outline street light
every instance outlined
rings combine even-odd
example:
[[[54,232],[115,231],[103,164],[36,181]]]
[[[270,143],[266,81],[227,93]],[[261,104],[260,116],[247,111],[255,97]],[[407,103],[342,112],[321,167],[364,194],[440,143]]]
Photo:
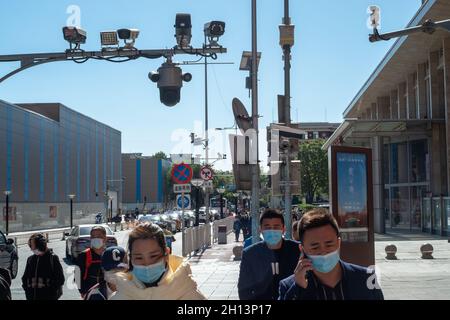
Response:
[[[7,236],[9,232],[9,197],[12,192],[8,190],[6,191],[4,191],[4,193],[6,197],[6,228],[5,232]]]
[[[224,218],[223,211],[223,194],[225,193],[226,189],[223,187],[221,187],[217,189],[217,191],[220,195],[220,214],[222,220]]]
[[[110,217],[109,222],[112,222],[113,208],[113,201],[114,197],[110,196],[107,198],[109,198],[110,204]]]
[[[74,199],[76,195],[75,194],[71,194],[69,195],[70,201],[70,229],[74,228],[73,227],[73,199]]]

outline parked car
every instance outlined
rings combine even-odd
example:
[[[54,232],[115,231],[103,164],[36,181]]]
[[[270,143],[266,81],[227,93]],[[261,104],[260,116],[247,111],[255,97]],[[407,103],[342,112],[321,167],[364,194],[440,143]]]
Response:
[[[177,231],[181,231],[182,227],[182,223],[181,212],[175,211],[167,211],[165,214],[169,216],[176,224],[176,227]]]
[[[150,222],[158,225],[163,228],[165,228],[172,232],[172,233],[176,233],[177,231],[176,226],[176,222],[170,219],[168,215],[162,214],[149,214],[147,215],[141,215],[139,218],[139,222]]]
[[[18,271],[18,251],[13,239],[6,237],[4,233],[0,231],[0,267],[4,268],[9,270],[11,275],[12,279],[16,278]]]
[[[199,222],[201,223],[205,223],[206,219],[206,207],[201,207],[199,210]],[[210,209],[210,222],[214,221],[215,217],[216,213],[217,214],[216,210],[212,209]],[[219,216],[220,218],[220,213]]]
[[[91,242],[90,233],[91,229],[95,226],[100,226],[97,224],[86,224],[73,227],[70,232],[65,233],[66,237],[66,258],[73,261],[76,260],[79,254],[86,249],[90,247],[90,240]],[[106,229],[107,237],[107,242],[106,246],[109,247],[113,246],[117,246],[117,238],[115,237],[113,232],[107,224],[101,224]]]

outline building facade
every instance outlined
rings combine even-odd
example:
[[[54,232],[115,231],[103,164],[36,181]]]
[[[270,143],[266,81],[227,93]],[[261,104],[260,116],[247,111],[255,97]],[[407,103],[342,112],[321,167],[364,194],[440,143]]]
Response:
[[[60,103],[38,104],[12,104],[0,100],[0,144],[5,152],[0,153],[0,181],[2,216],[0,227],[4,230],[6,218],[6,212],[4,191],[10,191],[9,220],[9,232],[70,226],[70,214],[69,195],[74,195],[73,204],[73,223],[93,223],[97,212],[106,212],[107,195],[114,197],[113,204],[114,210],[120,202],[121,184],[116,181],[121,179],[121,133],[116,130],[66,107]]]
[[[156,159],[152,157],[143,156],[141,153],[130,153],[126,154],[122,154],[122,163],[124,183],[123,196],[123,210],[132,211],[137,208],[141,211],[146,210],[159,209],[163,208],[166,198],[168,192],[167,187],[167,174],[170,167],[170,162],[166,160]]]
[[[444,235],[449,234],[450,186],[450,33],[438,29],[434,34],[418,33],[397,40],[382,61],[344,112],[344,121],[323,148],[333,145],[358,146],[372,148],[373,166],[375,232],[383,233],[387,229],[428,232]],[[423,2],[419,10],[408,25],[409,28],[423,23],[428,19],[439,21],[450,18],[450,0],[429,0]]]

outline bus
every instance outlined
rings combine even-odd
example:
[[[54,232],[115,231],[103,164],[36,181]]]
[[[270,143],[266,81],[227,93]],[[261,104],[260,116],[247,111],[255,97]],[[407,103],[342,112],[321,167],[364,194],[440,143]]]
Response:
[[[210,201],[210,210],[216,210],[216,211],[219,217],[220,215],[221,210],[220,197],[215,197],[217,198],[211,198]],[[225,198],[223,198],[223,204],[222,202],[223,209],[223,213],[224,217],[227,217],[229,213],[228,204],[228,200]]]

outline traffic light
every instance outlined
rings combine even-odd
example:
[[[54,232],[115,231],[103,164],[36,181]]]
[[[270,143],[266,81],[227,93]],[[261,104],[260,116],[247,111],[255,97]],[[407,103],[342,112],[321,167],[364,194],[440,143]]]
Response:
[[[150,80],[156,83],[160,91],[160,101],[165,105],[170,107],[174,106],[180,102],[181,92],[183,81],[190,82],[193,76],[189,73],[182,74],[182,70],[173,63],[169,59],[161,65],[157,72],[151,72],[149,75]]]

